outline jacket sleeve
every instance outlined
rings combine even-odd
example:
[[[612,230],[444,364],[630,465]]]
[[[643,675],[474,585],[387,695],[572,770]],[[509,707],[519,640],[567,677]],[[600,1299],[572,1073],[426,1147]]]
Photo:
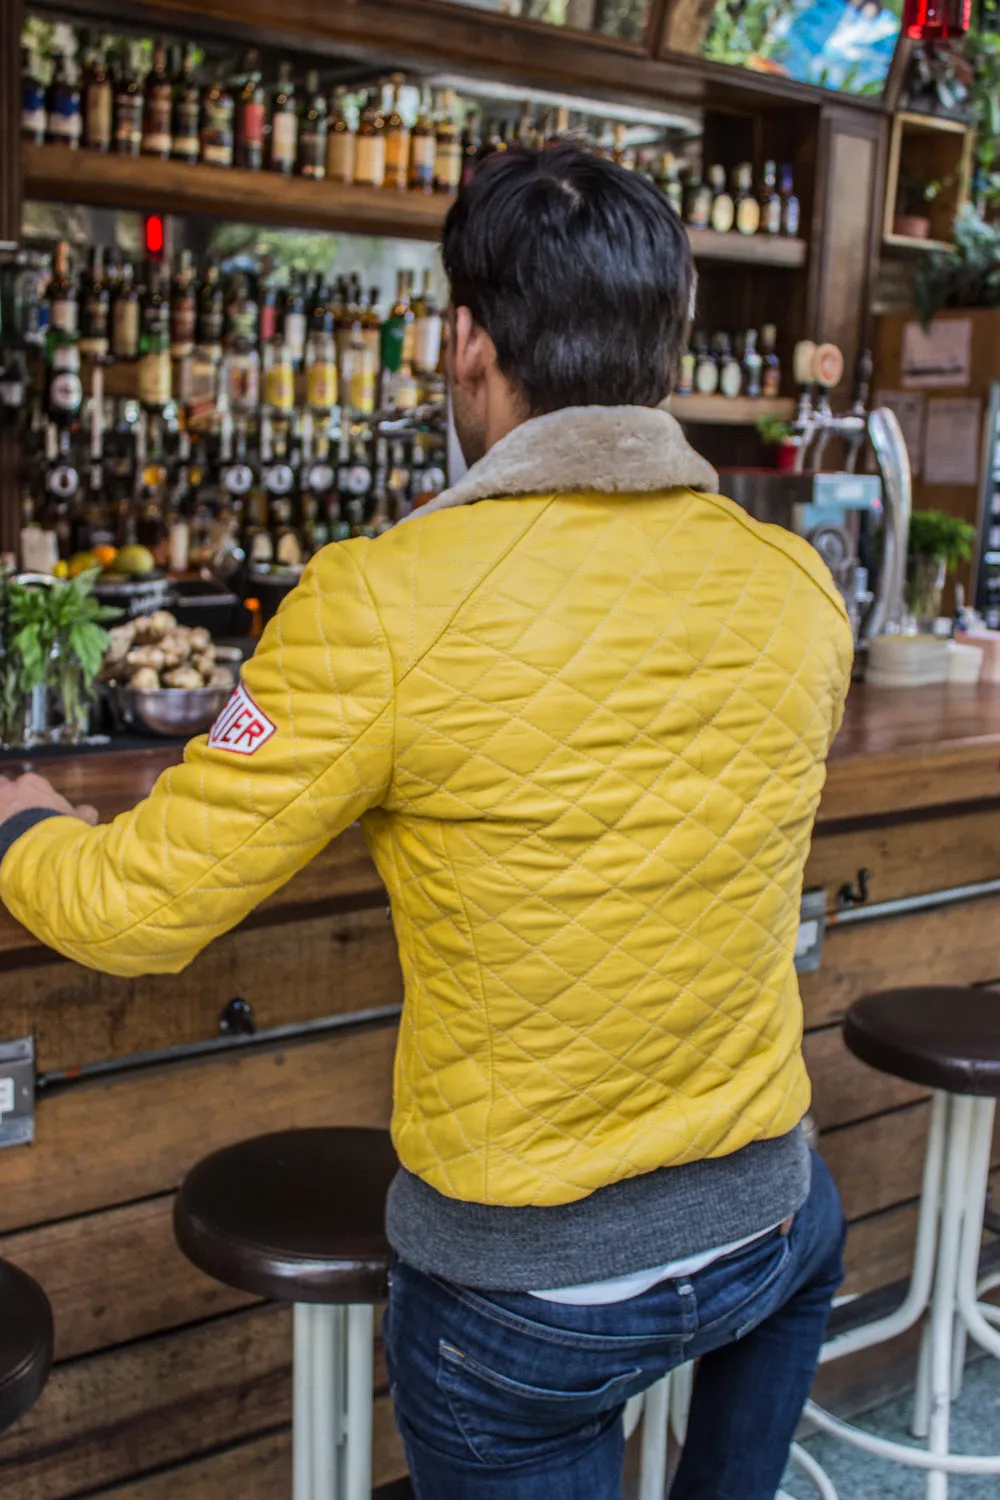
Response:
[[[0,864],[0,896],[8,910],[42,941],[78,963],[119,975],[180,971],[213,938],[231,928],[321,851],[330,840],[384,796],[391,776],[394,696],[390,652],[362,571],[368,541],[331,546],[317,556],[264,634],[236,692],[212,732],[188,745],[182,765],[164,772],[148,798],[107,825],[91,829],[72,817],[48,817],[17,837]]]

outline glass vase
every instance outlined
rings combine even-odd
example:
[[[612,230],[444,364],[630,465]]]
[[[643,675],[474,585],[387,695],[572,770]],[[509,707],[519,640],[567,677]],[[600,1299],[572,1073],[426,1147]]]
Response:
[[[57,711],[61,721],[56,736],[60,743],[73,744],[80,743],[86,738],[89,727],[91,700],[87,682],[82,668],[79,663],[67,655],[60,655],[54,662],[52,686],[56,700]]]
[[[905,596],[906,609],[915,619],[918,631],[932,633],[941,608],[941,600],[946,574],[946,562],[934,556],[919,555],[911,558],[908,563]]]

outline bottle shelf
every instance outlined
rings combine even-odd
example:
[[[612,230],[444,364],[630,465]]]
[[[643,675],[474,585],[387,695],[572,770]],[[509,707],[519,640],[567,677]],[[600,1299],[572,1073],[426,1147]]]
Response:
[[[26,143],[22,146],[25,197],[162,213],[202,213],[242,222],[276,224],[284,227],[384,235],[433,241],[439,237],[451,196],[338,185],[271,173],[123,156]],[[693,253],[697,260],[794,269],[805,265],[807,248],[805,240],[759,234],[752,236],[708,230],[687,230]]]
[[[23,145],[24,197],[175,214],[203,213],[241,222],[276,224],[286,227],[351,232],[430,240],[438,239],[451,196],[340,185],[267,172],[108,154],[27,143]]]
[[[684,424],[717,425],[753,425],[761,416],[790,422],[794,417],[796,404],[793,398],[729,397],[717,394],[709,395],[694,394],[687,396],[677,396],[670,399],[669,411]]]

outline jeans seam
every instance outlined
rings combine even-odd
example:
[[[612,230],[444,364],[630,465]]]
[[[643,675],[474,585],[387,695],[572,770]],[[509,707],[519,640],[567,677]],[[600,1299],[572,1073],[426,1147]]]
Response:
[[[431,1275],[430,1280],[475,1312],[499,1326],[522,1336],[565,1347],[596,1352],[603,1349],[612,1352],[652,1345],[661,1342],[646,1335],[635,1337],[591,1334],[550,1328],[502,1308],[496,1308],[474,1293]],[[669,1342],[686,1341],[687,1335],[682,1334],[669,1338]]]

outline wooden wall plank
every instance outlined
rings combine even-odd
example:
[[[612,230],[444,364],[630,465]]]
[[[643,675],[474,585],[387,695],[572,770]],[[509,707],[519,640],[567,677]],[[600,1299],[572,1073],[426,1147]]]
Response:
[[[278,1129],[321,1124],[387,1125],[390,1113],[395,1027],[383,1025],[281,1048],[254,1048],[216,1058],[125,1075],[111,1081],[82,1083],[39,1102],[34,1146],[0,1153],[0,1233],[156,1195],[177,1187],[188,1168],[208,1152],[247,1137]]]
[[[54,1309],[56,1362],[189,1324],[255,1303],[259,1299],[217,1282],[196,1269],[175,1245],[172,1223],[173,1193],[0,1238],[0,1255],[29,1272],[44,1287]]]
[[[58,1365],[36,1406],[4,1439],[0,1452],[0,1491],[23,1500],[57,1500],[147,1473],[195,1455],[211,1453],[223,1441],[234,1441],[276,1428],[291,1418],[291,1309],[271,1304],[105,1354]],[[391,1418],[382,1410],[378,1418],[380,1483],[399,1472],[398,1450],[389,1438]],[[376,1391],[382,1395],[377,1410],[387,1403],[384,1361],[380,1346],[374,1351]],[[216,1490],[216,1494],[237,1494],[241,1491]]]
[[[918,1104],[825,1134],[821,1139],[819,1148],[840,1190],[847,1219],[853,1220],[917,1197],[920,1191],[930,1111],[927,1102]]]
[[[929,1090],[875,1070],[855,1058],[845,1045],[840,1026],[833,1026],[806,1034],[803,1040],[803,1052],[813,1087],[811,1113],[819,1129],[825,1130],[929,1097]]]
[[[370,910],[241,930],[217,939],[182,974],[120,979],[57,958],[0,977],[0,1036],[35,1035],[37,1067],[42,1074],[218,1038],[220,1016],[229,999],[239,996],[251,1003],[257,1030],[397,1005],[402,1003],[402,984],[393,929],[382,906]]]
[[[819,971],[800,977],[807,1029],[839,1021],[848,1005],[863,993],[906,985],[987,983],[1000,976],[1000,897],[990,897],[899,917],[829,929]],[[984,995],[984,1005],[1000,1003],[1000,999]]]
[[[185,1500],[262,1500],[291,1500],[291,1451],[290,1430],[283,1429],[204,1458],[103,1491],[101,1500],[177,1500],[181,1494]],[[373,1488],[389,1484],[407,1474],[406,1463],[388,1397],[376,1397],[373,1426]]]
[[[805,870],[805,888],[824,887],[828,894],[828,909],[835,912],[837,891],[846,883],[855,884],[858,870],[871,869],[870,900],[882,902],[1000,877],[1000,806],[990,806],[970,812],[956,812],[824,835],[821,828],[816,832]]]

